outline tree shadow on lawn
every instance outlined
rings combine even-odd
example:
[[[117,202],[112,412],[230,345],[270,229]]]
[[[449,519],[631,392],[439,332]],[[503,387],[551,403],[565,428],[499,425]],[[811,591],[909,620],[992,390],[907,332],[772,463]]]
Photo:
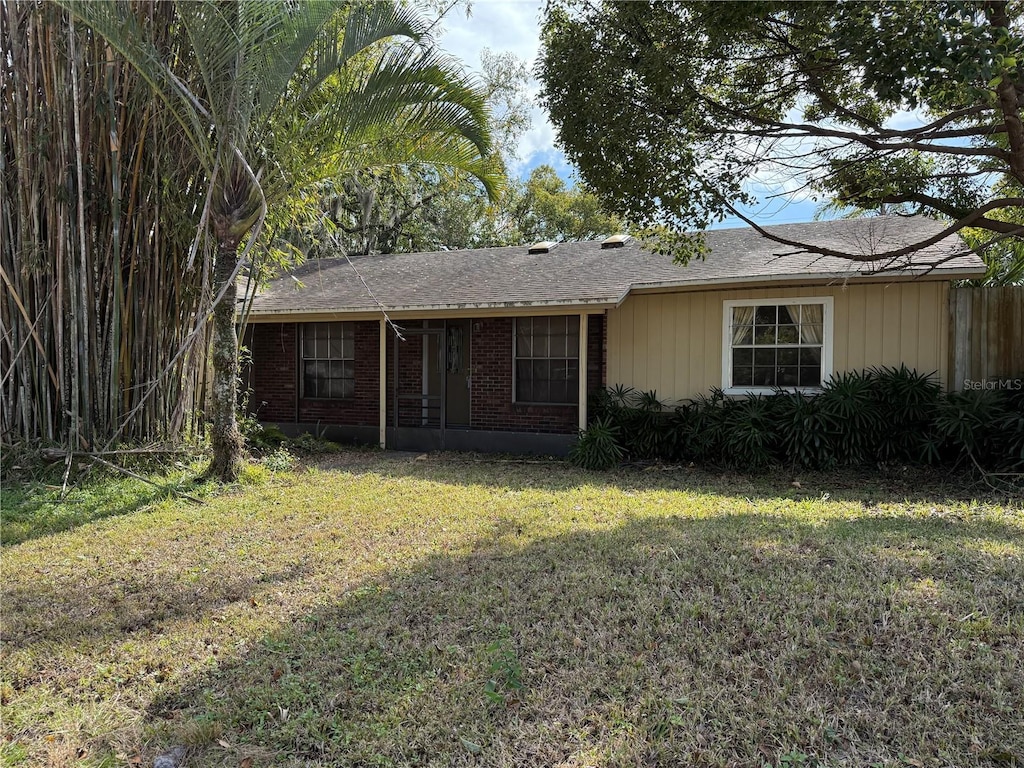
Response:
[[[195,743],[189,766],[283,763],[297,765],[555,765],[748,766],[781,765],[785,755],[814,757],[833,766],[897,765],[909,757],[915,765],[984,765],[993,760],[1024,760],[1024,569],[1020,528],[996,524],[944,526],[928,520],[844,521],[810,525],[741,514],[696,520],[673,517],[633,521],[613,529],[525,542],[511,517],[466,557],[429,556],[400,573],[362,583],[320,610],[268,635],[235,660],[163,693],[151,705],[146,737],[153,752],[197,733],[220,734]],[[889,528],[911,536],[894,540]]]
[[[584,485],[632,491],[687,491],[755,499],[816,500],[822,498],[859,503],[867,507],[880,504],[907,503],[949,505],[975,502],[1008,505],[1024,511],[1024,497],[992,489],[976,476],[962,470],[894,465],[875,468],[854,467],[823,471],[795,471],[783,467],[743,474],[734,470],[666,465],[627,466],[607,471],[586,471],[560,459],[507,459],[451,452],[419,455],[356,451],[344,451],[311,459],[307,465],[330,471],[371,472],[398,477],[413,477],[445,483],[474,484],[518,490],[567,491]]]
[[[110,568],[83,567],[81,575],[73,581],[47,582],[45,575],[30,583],[20,582],[4,589],[4,651],[14,651],[38,644],[68,648],[90,646],[94,641],[107,642],[116,638],[122,641],[138,633],[160,633],[168,625],[184,619],[198,622],[209,618],[225,607],[248,602],[258,590],[277,587],[300,579],[309,574],[309,568],[301,564],[275,568],[256,577],[249,573],[220,572],[212,577],[200,574],[169,577],[167,573],[142,567],[133,570],[118,564]]]

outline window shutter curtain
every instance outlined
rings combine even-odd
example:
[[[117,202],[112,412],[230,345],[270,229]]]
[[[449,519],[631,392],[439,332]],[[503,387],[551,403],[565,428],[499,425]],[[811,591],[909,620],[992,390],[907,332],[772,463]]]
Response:
[[[800,319],[800,343],[818,345],[823,344],[823,309],[821,305],[815,304],[805,304],[803,305],[786,305],[792,317]]]
[[[732,343],[737,344],[742,343],[743,335],[745,329],[752,326],[755,310],[755,306],[737,306],[732,309],[733,314],[732,319],[733,328],[732,331]]]

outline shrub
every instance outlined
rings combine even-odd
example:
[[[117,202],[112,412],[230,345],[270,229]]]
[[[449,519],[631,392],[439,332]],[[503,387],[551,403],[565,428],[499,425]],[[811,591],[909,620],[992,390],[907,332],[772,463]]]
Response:
[[[301,433],[290,441],[290,447],[294,450],[309,455],[317,455],[335,453],[341,450],[341,446],[320,436],[309,433]]]
[[[654,391],[642,392],[619,385],[602,392],[597,399],[595,415],[616,427],[621,446],[627,455],[635,459],[650,459],[662,457],[665,453],[665,441],[668,423],[666,408]]]
[[[858,464],[875,458],[886,429],[886,423],[877,390],[875,373],[869,371],[856,372],[844,372],[835,376],[825,386],[821,394],[811,399],[821,416],[824,428],[832,432],[829,448],[831,455],[821,466],[833,464]],[[814,466],[814,464],[801,461],[804,466]],[[801,453],[800,459],[806,458],[807,453]]]
[[[934,419],[933,429],[953,456],[958,459],[969,458],[982,467],[1012,471],[1024,469],[1024,395],[996,390],[975,390],[948,394],[940,404]]]
[[[776,411],[777,427],[781,435],[781,455],[786,462],[798,467],[830,469],[839,463],[851,463],[852,448],[855,443],[857,431],[852,421],[845,421],[835,413],[840,407],[826,400],[827,393],[814,397],[799,392],[778,394],[774,399],[780,404]]]
[[[577,446],[578,463],[593,468],[615,465],[625,454],[633,458],[708,463],[744,469],[760,469],[773,464],[787,464],[797,468],[821,468],[892,461],[927,463],[972,461],[989,470],[1024,471],[1024,392],[984,391],[944,394],[934,376],[899,366],[837,374],[816,396],[793,391],[729,398],[719,389],[680,404],[670,413],[654,392],[639,392],[621,385],[594,394],[596,420]]]
[[[1007,409],[1006,415],[998,425],[998,431],[1002,461],[998,465],[1009,471],[1017,471],[1024,472],[1024,391],[1017,391],[1006,395]]]
[[[722,462],[739,469],[760,469],[772,464],[780,438],[772,398],[759,395],[747,395],[740,399],[727,402],[724,407],[721,434]]]
[[[720,389],[714,388],[708,396],[702,395],[677,407],[669,425],[669,444],[677,447],[674,458],[704,463],[722,463],[726,408],[729,401]]]
[[[606,417],[595,420],[586,430],[581,432],[577,442],[570,451],[569,458],[575,464],[586,469],[597,470],[605,470],[617,465],[622,459],[625,453],[618,440],[619,428]]]
[[[930,428],[943,393],[933,374],[920,374],[901,364],[900,368],[880,367],[869,369],[874,378],[874,391],[880,413],[884,420],[877,458],[883,461],[929,462],[936,458],[930,448]]]

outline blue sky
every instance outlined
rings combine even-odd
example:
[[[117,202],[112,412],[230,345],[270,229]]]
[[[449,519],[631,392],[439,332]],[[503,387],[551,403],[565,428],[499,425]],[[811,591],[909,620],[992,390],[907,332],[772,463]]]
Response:
[[[480,71],[480,50],[487,48],[496,53],[509,52],[526,62],[531,71],[537,55],[539,44],[539,24],[544,3],[537,0],[473,0],[469,16],[460,7],[453,11],[442,22],[444,32],[438,37],[441,47],[459,58],[472,70]],[[535,106],[532,113],[533,126],[519,141],[520,164],[514,169],[524,178],[533,168],[545,163],[552,165],[566,181],[572,181],[573,170],[555,143],[555,132],[542,108]],[[818,204],[808,200],[791,201],[777,199],[764,201],[756,208],[743,211],[761,224],[805,222],[813,219]],[[740,220],[726,221],[721,226],[744,226]],[[530,90],[535,96],[538,89],[534,83]]]

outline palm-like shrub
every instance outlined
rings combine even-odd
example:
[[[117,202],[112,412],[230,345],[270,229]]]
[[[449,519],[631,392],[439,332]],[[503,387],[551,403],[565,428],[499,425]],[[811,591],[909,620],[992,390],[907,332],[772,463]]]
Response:
[[[903,366],[837,374],[817,395],[782,391],[769,395],[750,394],[733,399],[719,389],[685,402],[668,413],[654,392],[641,393],[621,385],[595,394],[593,401],[598,418],[580,440],[578,463],[588,466],[617,462],[623,457],[695,462],[755,471],[774,464],[816,469],[894,461],[916,463],[961,462],[971,459],[984,469],[1024,470],[1024,392],[975,392],[944,394],[932,374],[920,374]],[[608,455],[604,460],[590,459],[590,455]],[[619,451],[612,460],[612,443]]]
[[[812,399],[815,407],[820,414],[826,429],[831,430],[832,438],[830,448],[832,455],[828,461],[821,462],[822,466],[838,463],[843,464],[857,464],[874,459],[886,429],[885,417],[878,396],[875,375],[869,371],[857,372],[844,372],[833,377],[825,386],[822,393]],[[814,466],[814,462],[800,462],[807,466]],[[806,450],[800,458],[807,456]]]
[[[570,452],[569,458],[575,464],[586,469],[597,470],[605,470],[616,466],[622,459],[625,453],[619,442],[619,428],[607,417],[597,419],[589,425],[587,430],[581,432],[577,442]]]
[[[950,455],[957,459],[969,459],[981,466],[1009,470],[1024,470],[1024,394],[989,390],[976,390],[949,394],[940,404],[935,416],[933,427],[934,433],[942,440]]]
[[[781,394],[772,399],[776,401],[776,424],[780,434],[781,452],[784,462],[800,467],[830,468],[839,463],[849,463],[850,437],[852,421],[845,421],[834,412],[841,407],[827,403],[828,390],[815,398],[799,392]]]
[[[595,399],[594,410],[596,417],[616,427],[624,452],[634,459],[655,459],[665,455],[667,447],[666,439],[668,423],[668,414],[663,403],[659,400],[655,391],[641,392],[629,387],[617,385],[599,393]]]
[[[898,368],[886,367],[871,368],[868,372],[873,376],[876,403],[884,422],[876,458],[881,461],[927,461],[936,459],[930,433],[930,425],[937,411],[942,394],[942,390],[933,373],[921,374],[902,365]]]

